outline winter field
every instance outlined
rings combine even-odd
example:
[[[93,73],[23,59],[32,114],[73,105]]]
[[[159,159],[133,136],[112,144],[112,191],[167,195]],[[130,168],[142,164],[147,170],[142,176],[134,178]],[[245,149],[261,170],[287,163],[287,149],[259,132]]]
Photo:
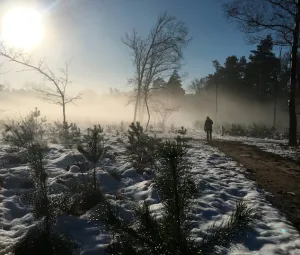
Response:
[[[246,234],[238,238],[238,245],[234,246],[229,250],[223,250],[222,254],[241,254],[281,255],[285,254],[296,255],[300,254],[300,236],[296,229],[287,221],[283,215],[266,200],[264,191],[258,189],[255,183],[244,176],[245,169],[241,166],[219,151],[206,143],[204,134],[196,132],[188,133],[192,138],[189,142],[189,157],[194,177],[199,188],[200,194],[194,201],[191,219],[194,228],[192,233],[200,233],[214,222],[219,222],[227,218],[233,209],[236,201],[240,198],[244,198],[259,211],[262,217],[256,222],[255,231]],[[130,205],[132,200],[140,201],[145,200],[151,203],[151,211],[156,214],[160,213],[160,203],[150,177],[146,174],[140,175],[135,171],[124,155],[125,150],[124,142],[127,138],[123,135],[106,134],[106,146],[108,146],[108,152],[96,172],[101,184],[104,194],[114,200],[124,209],[122,213],[125,217],[130,215]],[[35,223],[29,208],[20,203],[17,194],[32,187],[29,181],[29,166],[25,164],[8,164],[7,161],[15,156],[22,157],[22,152],[14,153],[9,153],[7,147],[1,146],[1,165],[0,177],[1,181],[0,214],[1,219],[0,240],[0,254],[9,254],[10,247]],[[79,217],[71,216],[60,216],[58,221],[59,227],[62,231],[70,235],[81,244],[81,255],[105,254],[104,250],[109,241],[109,236],[98,223],[90,219],[93,209]],[[81,175],[78,167],[73,166],[68,171],[64,170],[83,157],[77,150],[66,149],[59,145],[51,144],[46,157],[48,163],[46,168],[50,178],[50,186],[54,195],[63,192],[63,182],[72,182],[73,178],[80,179]],[[280,142],[238,138],[248,143],[254,143],[268,150],[275,150],[275,153],[282,153],[274,148],[280,148]],[[233,139],[227,137],[223,139]]]

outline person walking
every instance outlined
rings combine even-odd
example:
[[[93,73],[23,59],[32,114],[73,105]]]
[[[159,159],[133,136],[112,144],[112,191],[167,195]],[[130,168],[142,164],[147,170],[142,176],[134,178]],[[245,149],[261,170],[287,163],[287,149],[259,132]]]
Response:
[[[210,116],[207,116],[204,127],[204,130],[207,134],[207,140],[211,140],[212,138],[212,129],[213,121],[208,117]]]

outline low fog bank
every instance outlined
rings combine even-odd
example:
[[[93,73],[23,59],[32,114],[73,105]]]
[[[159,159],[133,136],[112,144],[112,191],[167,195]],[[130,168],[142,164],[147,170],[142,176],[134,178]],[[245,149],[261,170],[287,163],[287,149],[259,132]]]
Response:
[[[116,123],[120,123],[121,120],[126,121],[131,121],[132,119],[133,106],[128,104],[128,97],[119,97],[115,98],[110,96],[100,96],[95,93],[93,97],[89,97],[83,94],[82,99],[76,101],[73,103],[67,104],[66,108],[67,122],[74,122],[80,124],[92,124],[99,123],[103,124]],[[62,121],[62,107],[58,105],[50,103],[33,94],[26,93],[27,95],[23,94],[5,93],[5,95],[1,92],[0,114],[2,119],[10,118],[11,119],[25,116],[36,107],[40,110],[42,116],[46,116],[48,121],[52,122],[57,120]]]
[[[274,122],[274,103],[271,99],[263,103],[249,99],[241,98],[227,93],[219,94],[216,108],[216,95],[213,93],[208,93],[198,98],[190,95],[180,104],[176,102],[180,106],[180,110],[172,115],[169,119],[168,123],[171,124],[171,123],[188,127],[193,125],[197,121],[204,122],[208,115],[214,122],[217,126],[236,124],[247,126],[254,124],[263,124],[268,127],[272,127]],[[289,125],[288,104],[283,100],[278,102],[277,101],[276,120],[276,129],[283,131],[287,129]]]
[[[211,93],[199,97],[187,95],[180,99],[169,101],[172,107],[180,106],[179,110],[171,115],[167,122],[168,125],[192,127],[195,121],[205,121],[206,116],[210,116],[216,125],[227,125],[232,123],[246,125],[250,125],[254,123],[262,123],[270,127],[273,125],[274,107],[274,103],[270,101],[266,103],[261,103],[250,100],[239,98],[235,96],[227,94],[220,94],[218,97],[218,108],[216,116],[216,101],[215,94]],[[129,104],[129,99],[128,95],[98,95],[96,92],[90,91],[82,94],[82,99],[76,101],[75,104],[68,104],[66,109],[67,119],[70,122],[74,122],[80,125],[87,125],[99,123],[103,125],[110,124],[118,124],[122,121],[131,122],[133,118],[133,104]],[[37,106],[41,112],[42,116],[46,116],[48,121],[62,120],[62,108],[39,98],[34,92],[23,93],[5,92],[2,91],[0,96],[1,102],[0,107],[1,115],[1,119],[11,118],[11,119],[26,115]],[[277,119],[276,124],[277,128],[282,130],[288,128],[288,117],[287,104],[283,102],[278,102],[277,111]],[[151,124],[155,126],[159,121],[156,114],[152,109],[151,114]],[[144,122],[148,121],[145,109]],[[166,102],[165,98],[160,98],[161,101]]]
[[[271,99],[263,103],[250,99],[241,98],[232,94],[224,93],[218,95],[217,106],[216,103],[216,96],[214,93],[208,94],[199,98],[195,104],[188,103],[184,108],[185,112],[181,112],[177,117],[178,120],[183,119],[187,119],[188,121],[205,120],[208,115],[213,119],[215,124],[220,125],[237,124],[246,125],[250,125],[254,123],[261,123],[272,128],[274,120],[274,103]],[[289,122],[288,107],[287,103],[283,100],[277,102],[276,119],[276,128],[282,130],[288,129]]]

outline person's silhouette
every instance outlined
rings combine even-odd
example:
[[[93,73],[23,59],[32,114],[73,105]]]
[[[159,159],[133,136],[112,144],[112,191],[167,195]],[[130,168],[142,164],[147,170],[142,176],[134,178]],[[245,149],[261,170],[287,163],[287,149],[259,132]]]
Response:
[[[213,121],[208,117],[210,116],[207,116],[204,127],[204,129],[207,134],[207,140],[211,140],[212,138],[212,129]]]

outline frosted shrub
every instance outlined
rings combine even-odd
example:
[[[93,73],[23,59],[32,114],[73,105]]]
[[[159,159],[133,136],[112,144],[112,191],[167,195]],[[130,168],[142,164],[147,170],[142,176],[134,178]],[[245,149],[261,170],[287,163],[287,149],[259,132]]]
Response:
[[[10,120],[4,124],[4,130],[2,133],[3,137],[3,141],[13,147],[16,147],[17,149],[30,147],[33,144],[38,142],[38,143],[46,147],[46,142],[44,137],[46,130],[46,118],[41,116],[41,114],[37,107],[35,110],[28,114],[25,118],[21,118],[20,120]]]

